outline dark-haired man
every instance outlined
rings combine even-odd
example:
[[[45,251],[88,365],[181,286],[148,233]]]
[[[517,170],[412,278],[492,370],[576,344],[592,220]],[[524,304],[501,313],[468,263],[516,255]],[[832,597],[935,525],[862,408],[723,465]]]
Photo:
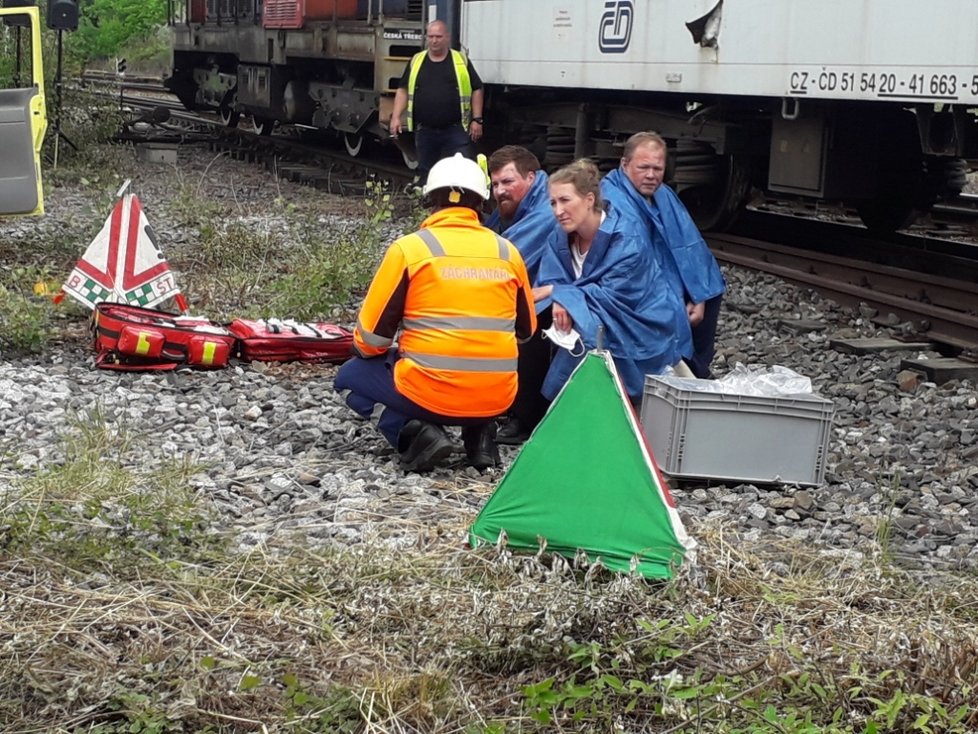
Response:
[[[558,226],[549,203],[548,177],[534,153],[521,146],[507,145],[496,150],[487,161],[496,208],[486,221],[486,226],[501,234],[518,248],[525,262],[530,280],[534,285],[544,249],[551,234]],[[519,390],[510,412],[509,420],[498,430],[497,443],[515,445],[523,443],[545,414],[550,402],[540,392],[549,367],[552,344],[538,331],[529,341],[519,344]],[[550,327],[550,310],[538,315],[540,328]]]

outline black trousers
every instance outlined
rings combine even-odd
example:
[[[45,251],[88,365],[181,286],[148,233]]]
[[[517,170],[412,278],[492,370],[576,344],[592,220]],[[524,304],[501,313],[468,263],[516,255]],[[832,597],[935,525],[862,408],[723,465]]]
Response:
[[[475,159],[474,146],[468,132],[459,123],[445,128],[436,128],[421,126],[415,131],[415,143],[419,163],[417,174],[422,182],[426,181],[428,172],[440,160],[447,157],[452,157],[456,152],[460,152],[467,158]]]
[[[552,323],[552,313],[550,308],[538,315],[538,329],[528,341],[519,345],[518,362],[518,392],[509,412],[510,416],[518,419],[527,430],[531,430],[541,421],[551,402],[542,395],[541,389],[549,368],[553,352],[553,343],[542,335],[542,329],[549,328]]]
[[[692,328],[692,334],[694,354],[687,362],[696,377],[703,379],[712,377],[711,364],[715,354],[715,340],[718,320],[723,296],[721,294],[706,301],[704,318],[698,325]]]

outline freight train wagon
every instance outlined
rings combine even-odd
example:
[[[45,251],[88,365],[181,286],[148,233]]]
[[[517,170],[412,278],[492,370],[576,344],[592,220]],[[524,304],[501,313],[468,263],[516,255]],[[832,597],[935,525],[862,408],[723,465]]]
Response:
[[[475,0],[463,3],[461,38],[483,79],[491,85],[486,126],[498,115],[509,125],[543,131],[549,165],[584,155],[615,160],[623,134],[644,129],[658,129],[674,146],[672,181],[685,192],[704,225],[722,224],[743,203],[748,183],[769,192],[852,202],[868,225],[882,229],[901,227],[939,199],[961,191],[969,159],[976,157],[976,120],[971,108],[978,104],[978,4],[968,0],[754,0]]]
[[[486,83],[486,147],[513,141],[533,147],[549,169],[577,157],[590,156],[606,168],[616,164],[625,137],[638,130],[658,130],[670,142],[670,179],[704,227],[724,226],[742,207],[752,187],[774,194],[848,202],[873,229],[898,229],[939,200],[959,193],[978,145],[974,107],[978,105],[978,4],[970,0],[635,0],[356,0],[206,0],[187,0],[175,25],[173,88],[187,104],[219,106],[230,122],[241,112],[251,113],[263,133],[272,119],[337,130],[355,153],[366,136],[385,137],[394,89],[407,58],[422,46],[424,22],[445,19]]]

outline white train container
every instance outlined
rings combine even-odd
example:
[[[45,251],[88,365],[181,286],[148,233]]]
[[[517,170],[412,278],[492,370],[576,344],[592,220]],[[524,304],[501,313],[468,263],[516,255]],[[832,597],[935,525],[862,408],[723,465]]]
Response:
[[[978,104],[978,3],[964,0],[771,0],[614,0],[601,3],[590,0],[470,0],[464,3],[462,41],[485,81],[498,84],[729,96]]]
[[[871,227],[896,229],[939,200],[961,191],[970,158],[976,157],[975,117],[968,108],[978,103],[978,3],[966,0],[697,0],[465,0],[459,24],[462,43],[485,81],[498,91],[493,100],[511,130],[546,129],[545,153],[552,163],[579,156],[614,159],[624,135],[643,129],[657,129],[676,147],[674,181],[686,194],[706,227],[722,224],[738,210],[747,194],[747,182],[762,190],[852,202]]]

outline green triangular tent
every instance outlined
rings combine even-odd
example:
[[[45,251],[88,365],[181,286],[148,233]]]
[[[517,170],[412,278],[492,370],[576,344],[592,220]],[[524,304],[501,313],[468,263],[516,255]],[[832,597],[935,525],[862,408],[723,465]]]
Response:
[[[547,549],[573,559],[579,550],[585,552],[589,560],[616,571],[636,571],[647,577],[671,578],[674,569],[696,545],[683,526],[669,491],[661,477],[609,353],[592,351],[580,363],[470,528],[470,543],[474,548],[483,543],[495,544],[503,531],[508,547],[536,552],[545,540]]]

